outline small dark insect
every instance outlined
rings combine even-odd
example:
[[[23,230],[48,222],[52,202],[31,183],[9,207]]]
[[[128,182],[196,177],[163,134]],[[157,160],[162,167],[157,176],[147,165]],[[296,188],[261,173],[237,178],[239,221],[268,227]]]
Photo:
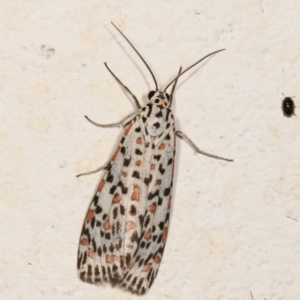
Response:
[[[295,110],[295,106],[294,102],[291,97],[285,97],[282,102],[282,108],[284,116],[288,117],[292,117],[290,116],[295,115],[294,110]]]

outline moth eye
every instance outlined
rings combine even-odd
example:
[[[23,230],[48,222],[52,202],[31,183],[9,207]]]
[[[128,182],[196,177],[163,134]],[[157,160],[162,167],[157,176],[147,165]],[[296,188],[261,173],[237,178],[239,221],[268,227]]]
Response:
[[[166,93],[166,96],[167,100],[170,100],[170,97],[168,93]]]
[[[152,96],[153,97],[155,93],[155,91],[150,91],[148,95],[148,99],[151,100]]]

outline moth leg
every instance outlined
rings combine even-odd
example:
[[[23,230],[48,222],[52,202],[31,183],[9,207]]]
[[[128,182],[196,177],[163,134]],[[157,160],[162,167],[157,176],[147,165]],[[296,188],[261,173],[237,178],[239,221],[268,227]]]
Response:
[[[110,169],[111,165],[109,161],[108,163],[103,166],[102,166],[99,168],[98,168],[95,170],[89,172],[83,173],[76,175],[77,178],[81,176],[90,175],[98,172],[102,170],[106,170]]]
[[[217,159],[219,159],[227,161],[233,161],[232,159],[228,159],[214,155],[210,154],[199,149],[192,141],[187,135],[180,131],[175,131],[175,134],[180,138],[186,141],[196,152],[207,156],[210,157]]]
[[[107,65],[105,61],[105,66],[115,79],[132,97],[138,109],[141,108],[141,107],[136,97],[129,89],[129,88],[122,83],[118,78],[110,69]]]
[[[106,128],[113,127],[124,127],[126,126],[128,122],[125,122],[130,119],[140,112],[139,110],[130,114],[121,120],[120,122],[108,124],[100,124],[93,121],[86,116],[85,117],[86,119],[94,125],[98,127]]]

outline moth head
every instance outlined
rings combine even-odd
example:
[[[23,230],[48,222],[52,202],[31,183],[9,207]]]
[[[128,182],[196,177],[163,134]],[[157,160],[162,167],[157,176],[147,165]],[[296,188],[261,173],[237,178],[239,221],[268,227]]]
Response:
[[[148,95],[148,97],[150,101],[150,103],[164,107],[169,107],[170,105],[170,98],[169,94],[164,91],[150,91]]]

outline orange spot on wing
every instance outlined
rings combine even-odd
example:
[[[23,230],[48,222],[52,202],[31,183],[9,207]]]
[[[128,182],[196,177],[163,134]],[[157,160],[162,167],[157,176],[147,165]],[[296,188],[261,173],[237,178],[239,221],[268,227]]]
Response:
[[[161,179],[157,179],[156,181],[156,185],[161,185],[162,181]]]
[[[105,184],[105,182],[106,181],[102,180],[99,185],[98,190],[100,193],[103,188]]]
[[[170,209],[172,201],[171,196],[170,195],[168,202],[168,209]]]
[[[129,231],[136,228],[136,223],[132,221],[127,221],[126,224],[126,231]]]
[[[130,123],[126,128],[124,132],[124,135],[127,135],[129,132],[133,124],[134,123]]]
[[[94,251],[90,248],[89,247],[87,253],[88,257],[93,258],[94,254]]]
[[[127,267],[129,270],[132,269],[133,265],[133,263],[129,263],[127,266]]]
[[[115,255],[106,255],[106,263],[111,263],[115,261],[118,261],[119,259],[119,257]]]
[[[81,245],[85,246],[89,244],[88,239],[89,238],[82,238],[80,242]]]
[[[165,143],[163,143],[159,146],[159,150],[164,150],[166,147]]]
[[[133,200],[139,201],[140,199],[140,189],[138,185],[134,185],[133,190],[133,192],[131,198]]]
[[[109,230],[111,226],[110,222],[108,221],[110,220],[106,220],[103,225],[104,229],[105,230]]]
[[[121,199],[118,193],[116,193],[113,198],[112,203],[118,203]]]
[[[140,137],[139,136],[136,140],[136,144],[142,144],[142,138]]]
[[[151,230],[149,229],[144,236],[145,239],[148,240],[152,237]]]
[[[161,257],[157,254],[154,259],[155,263],[159,264],[161,261]]]
[[[89,210],[87,213],[86,218],[86,222],[90,222],[94,215],[94,210]]]
[[[120,147],[118,146],[112,157],[112,161],[113,159],[114,161],[117,156],[120,149]]]
[[[151,263],[147,263],[143,269],[143,272],[146,272],[150,270],[152,266],[152,264]]]
[[[150,167],[152,171],[153,170],[155,169],[155,164],[152,163]]]
[[[123,173],[121,173],[123,177],[127,177],[128,173],[124,171],[121,172]]]
[[[140,166],[141,164],[141,160],[137,160],[135,163],[136,166]]]
[[[152,203],[149,207],[149,209],[153,214],[155,212],[157,207],[156,203]]]
[[[168,233],[168,228],[165,227],[163,230],[162,237],[163,241],[166,241]]]

